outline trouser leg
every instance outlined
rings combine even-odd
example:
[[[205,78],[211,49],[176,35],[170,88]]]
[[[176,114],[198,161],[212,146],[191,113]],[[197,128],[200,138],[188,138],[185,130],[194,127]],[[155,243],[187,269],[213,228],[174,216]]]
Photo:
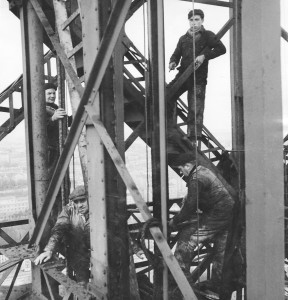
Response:
[[[89,267],[90,263],[89,254],[89,250],[87,249],[85,253],[75,253],[70,256],[71,260],[70,265],[71,263],[71,267],[75,273],[76,281],[84,286],[89,282],[90,272]]]
[[[193,86],[192,88],[188,90],[188,106],[187,129],[187,134],[190,139],[196,140],[196,139],[201,137],[202,133],[203,122],[203,118],[205,103],[205,96],[206,86],[204,85],[196,85],[195,90]]]
[[[177,100],[182,94],[188,90],[187,83],[182,84],[182,85],[176,92],[171,98],[171,96],[169,92],[172,86],[176,83],[178,79],[182,74],[183,73],[178,73],[174,79],[168,84],[166,88],[167,94],[166,96],[168,100],[167,103],[167,124],[168,128],[171,127],[173,127],[176,123],[177,122],[176,109]]]
[[[197,245],[197,244],[191,237],[196,230],[196,228],[192,227],[187,227],[189,228],[185,228],[180,232],[175,251],[174,255],[178,262],[185,275],[185,276],[189,278],[190,274],[190,269],[192,261],[193,255],[193,253]]]
[[[224,262],[224,258],[226,246],[227,239],[228,235],[228,231],[224,231],[216,236],[215,239],[214,246],[215,252],[212,264],[212,275],[211,280],[217,284],[222,282],[222,274]]]

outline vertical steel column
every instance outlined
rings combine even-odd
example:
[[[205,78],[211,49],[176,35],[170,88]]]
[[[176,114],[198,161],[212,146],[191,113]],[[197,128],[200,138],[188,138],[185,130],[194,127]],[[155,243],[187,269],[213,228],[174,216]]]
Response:
[[[231,85],[232,129],[232,147],[233,151],[230,155],[236,163],[236,167],[238,174],[235,182],[231,177],[233,186],[237,192],[237,198],[234,206],[233,223],[227,240],[226,257],[223,273],[223,292],[226,295],[222,295],[223,299],[231,298],[232,290],[233,262],[230,258],[236,246],[242,249],[245,245],[240,244],[245,240],[241,238],[243,228],[243,223],[245,220],[245,170],[244,161],[245,157],[244,152],[244,130],[243,107],[243,90],[242,65],[241,14],[241,10],[242,0],[234,1],[230,0],[232,7],[230,10],[230,18],[234,18],[234,24],[230,32],[230,63]],[[237,292],[237,299],[242,296],[242,287]]]
[[[105,153],[101,142],[94,127],[87,124],[88,176],[90,214],[91,214],[91,255],[93,282],[102,288],[108,298],[115,299],[130,299],[129,282],[129,255],[126,198],[126,188],[115,167],[109,155]],[[124,110],[123,87],[123,54],[121,50],[121,36],[103,80],[99,95],[94,105],[107,130],[114,141],[117,148],[124,159]],[[92,6],[81,0],[81,13],[83,40],[85,79],[89,74],[91,64],[96,56],[97,50],[111,11],[111,1],[96,1]]]
[[[104,151],[102,141],[97,134],[94,125],[87,121],[86,128],[87,156],[88,182],[89,201],[90,221],[91,263],[91,270],[92,284],[96,285],[100,288],[107,299],[108,289],[108,268],[107,229],[106,213],[105,174]],[[85,1],[79,1],[82,26],[83,58],[85,82],[87,82],[91,69],[93,63],[97,54],[100,42],[99,21],[99,8],[98,1],[89,2]],[[98,94],[93,104],[100,120],[100,102]]]
[[[265,299],[284,299],[284,285],[283,267],[284,251],[284,215],[283,174],[282,113],[281,82],[280,47],[280,1],[258,0],[248,0],[242,2],[242,30],[243,34],[242,39],[243,81],[244,113],[245,145],[246,195],[246,225],[247,273],[247,296],[248,300]]]
[[[148,17],[149,51],[149,85],[152,89],[148,92],[152,99],[152,108],[151,115],[152,124],[151,128],[152,134],[151,144],[152,158],[152,176],[153,198],[153,216],[162,221],[163,231],[165,237],[167,238],[167,207],[168,193],[167,178],[168,174],[166,152],[166,118],[165,95],[165,64],[164,41],[164,15],[163,0],[152,1],[148,0]],[[154,291],[154,298],[159,299],[162,289],[162,271],[154,270],[154,283],[156,288]],[[163,275],[163,293],[164,299],[168,299],[168,270],[165,265]]]
[[[30,209],[32,209],[34,218],[40,213],[41,207],[45,197],[48,185],[47,160],[46,119],[46,111],[44,91],[44,70],[42,26],[29,1],[23,1],[23,5],[20,10],[20,15],[22,35],[23,55],[23,85],[24,107],[26,142],[27,160],[28,164],[27,168],[28,176],[28,185]],[[32,289],[42,294],[42,289],[41,273],[39,268],[32,266]]]
[[[38,214],[44,200],[48,184],[47,167],[47,151],[46,128],[46,110],[44,90],[44,70],[43,45],[42,26],[29,1],[24,1],[21,11],[21,25],[22,33],[23,55],[23,79],[24,103],[25,125],[27,136],[26,143],[28,158],[28,173],[31,174],[31,181],[29,185],[30,191],[29,197],[34,204],[31,206],[36,209],[36,213]]]
[[[233,7],[230,11],[230,17],[234,17],[234,24],[230,33],[230,50],[231,78],[232,120],[232,149],[237,151],[233,154],[238,163],[238,168],[241,165],[239,160],[244,149],[244,132],[243,109],[243,91],[242,68],[242,49],[241,36],[242,38],[241,29],[241,8],[242,0],[234,1],[230,0],[233,2]]]
[[[108,296],[112,299],[130,299],[129,254],[127,217],[126,194],[126,188],[107,151],[105,154],[105,172],[107,216],[108,238],[108,252],[109,274],[108,278],[109,286]],[[116,46],[102,82],[100,93],[103,123],[115,144],[115,145],[124,160],[125,155],[124,132],[124,107],[123,84],[123,52],[118,50],[121,49],[122,33],[120,33]],[[112,8],[118,0],[111,1],[100,1],[100,34],[103,35]]]

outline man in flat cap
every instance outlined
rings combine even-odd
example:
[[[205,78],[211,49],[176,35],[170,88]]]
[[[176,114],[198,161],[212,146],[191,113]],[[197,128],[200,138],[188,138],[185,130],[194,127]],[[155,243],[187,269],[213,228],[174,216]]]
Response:
[[[51,259],[54,254],[58,252],[63,253],[64,246],[66,247],[67,251],[66,251],[68,264],[72,269],[76,278],[76,281],[84,286],[88,283],[90,274],[89,268],[90,264],[90,232],[89,209],[86,190],[84,186],[77,186],[69,197],[70,202],[63,209],[59,216],[55,225],[52,230],[50,238],[43,252],[35,259],[34,263],[37,265],[45,262]],[[132,252],[142,259],[144,258],[144,252],[137,243],[129,237],[129,242],[132,248]]]
[[[67,251],[68,262],[75,274],[76,281],[83,285],[85,285],[89,280],[90,250],[90,232],[89,211],[87,197],[87,193],[84,186],[77,186],[69,197],[70,202],[63,209],[59,216],[55,225],[52,230],[51,236],[43,252],[34,261],[36,265],[40,264],[51,259],[56,252],[63,252],[63,247],[65,243]]]
[[[221,284],[224,259],[224,254],[229,225],[230,225],[234,201],[225,187],[212,171],[205,167],[198,165],[196,162],[194,153],[185,153],[181,154],[171,154],[169,157],[169,165],[177,168],[186,177],[188,191],[182,202],[182,206],[178,214],[173,217],[169,222],[169,226],[172,230],[179,230],[179,238],[174,254],[188,280],[190,279],[190,269],[194,251],[200,243],[212,241],[215,246],[216,252],[212,269],[212,280],[209,282],[212,287],[216,287]]]
[[[187,135],[191,142],[195,144],[197,139],[200,139],[202,134],[203,118],[208,70],[208,61],[226,53],[226,49],[222,42],[218,39],[214,33],[205,29],[202,25],[204,21],[204,14],[202,10],[198,9],[194,9],[188,13],[188,17],[190,28],[179,40],[175,50],[170,59],[169,66],[169,70],[174,70],[180,62],[180,66],[177,68],[179,71],[174,80],[170,82],[167,87],[169,95],[169,88],[174,84],[187,68],[189,65],[194,64],[195,70],[195,79],[194,77],[194,73],[186,80],[167,104],[168,120],[168,126],[174,123],[170,121],[175,112],[175,105],[178,98],[186,91],[188,91],[188,97],[187,95],[188,105],[187,128]]]

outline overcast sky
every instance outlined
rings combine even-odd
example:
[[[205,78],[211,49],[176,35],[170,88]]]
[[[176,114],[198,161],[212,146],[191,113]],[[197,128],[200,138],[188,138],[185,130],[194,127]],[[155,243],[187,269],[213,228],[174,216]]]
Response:
[[[229,34],[226,34],[222,40],[228,50],[226,54],[209,62],[209,73],[205,108],[204,123],[209,130],[227,147],[231,147],[231,114],[230,79]],[[20,23],[19,21],[9,10],[7,0],[0,0],[0,36],[1,40],[0,55],[0,91],[2,91],[22,73],[22,57]],[[175,0],[165,0],[165,42],[166,70],[166,81],[168,82],[176,76],[176,71],[168,72],[168,61],[175,47],[180,36],[184,34],[188,28],[187,15],[193,4],[190,2]],[[204,10],[205,16],[204,24],[205,28],[217,33],[229,18],[229,11],[227,8],[205,5],[195,4],[195,8],[200,8]],[[138,48],[143,52],[143,44],[148,41],[144,34],[143,21],[143,10],[141,8],[126,27],[126,33]],[[282,66],[283,78],[286,79],[282,81],[283,91],[283,108],[284,116],[288,114],[287,103],[287,71]],[[288,8],[287,1],[281,0],[282,8],[282,27],[288,31]],[[288,47],[287,42],[282,42],[282,65],[287,67],[288,59]],[[23,139],[23,125],[15,131],[15,136],[19,134]],[[4,139],[8,142],[15,140],[12,133]]]

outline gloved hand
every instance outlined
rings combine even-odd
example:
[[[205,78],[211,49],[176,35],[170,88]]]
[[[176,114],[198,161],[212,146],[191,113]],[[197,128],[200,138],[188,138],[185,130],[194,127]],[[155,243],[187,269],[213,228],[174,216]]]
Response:
[[[55,121],[63,118],[67,115],[66,111],[62,108],[58,108],[53,115],[51,119],[53,120],[51,121]]]
[[[170,219],[168,223],[169,231],[176,231],[177,227],[174,223],[173,217],[172,219]]]

